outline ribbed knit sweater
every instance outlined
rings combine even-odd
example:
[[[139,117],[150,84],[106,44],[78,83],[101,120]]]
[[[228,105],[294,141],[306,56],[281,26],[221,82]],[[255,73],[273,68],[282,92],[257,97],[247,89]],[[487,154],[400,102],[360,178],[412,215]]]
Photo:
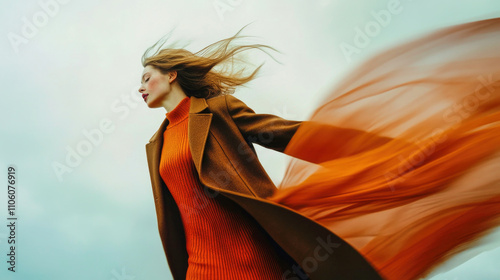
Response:
[[[188,143],[188,122],[190,103],[190,97],[185,97],[175,108],[166,114],[169,123],[165,131],[159,170],[162,178],[170,191],[180,210],[186,236],[186,248],[189,256],[188,261],[187,280],[216,280],[255,279],[270,280],[281,279],[284,272],[279,264],[280,260],[275,248],[271,244],[270,238],[258,225],[252,217],[234,202],[220,194],[214,194],[205,192],[199,179],[190,151]]]

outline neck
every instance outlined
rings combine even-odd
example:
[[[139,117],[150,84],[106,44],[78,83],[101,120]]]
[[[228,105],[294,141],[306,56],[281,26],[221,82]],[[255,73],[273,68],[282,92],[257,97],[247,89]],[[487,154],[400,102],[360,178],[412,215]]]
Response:
[[[167,112],[169,112],[173,110],[179,103],[182,100],[187,96],[177,83],[171,85],[173,86],[173,87],[170,93],[165,99],[162,104],[162,108],[163,106]]]
[[[185,97],[184,99],[179,102],[179,103],[173,110],[166,113],[166,117],[169,121],[168,127],[171,127],[184,120],[189,115],[190,103],[190,99],[189,97]]]

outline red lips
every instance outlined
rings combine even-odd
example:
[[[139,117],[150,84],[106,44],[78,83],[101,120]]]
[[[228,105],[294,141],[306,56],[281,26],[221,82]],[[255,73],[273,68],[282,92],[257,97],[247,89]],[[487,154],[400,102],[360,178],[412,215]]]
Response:
[[[150,94],[142,94],[142,98],[144,99],[145,102],[147,100],[147,96]]]

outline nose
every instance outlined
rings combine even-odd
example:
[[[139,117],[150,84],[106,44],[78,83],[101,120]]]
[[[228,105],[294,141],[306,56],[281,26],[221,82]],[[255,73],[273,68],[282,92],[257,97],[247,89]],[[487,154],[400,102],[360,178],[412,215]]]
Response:
[[[141,84],[141,86],[138,91],[142,94],[145,90],[145,89]]]

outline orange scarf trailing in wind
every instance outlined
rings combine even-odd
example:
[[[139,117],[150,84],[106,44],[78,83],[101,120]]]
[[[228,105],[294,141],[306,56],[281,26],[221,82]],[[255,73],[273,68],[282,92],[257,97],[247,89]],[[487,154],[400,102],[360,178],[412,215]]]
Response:
[[[298,159],[292,159],[277,192],[267,199],[291,208],[320,223],[351,244],[388,280],[416,279],[424,276],[455,254],[473,246],[475,241],[500,225],[500,51],[500,17],[449,27],[417,40],[389,50],[376,56],[344,79],[342,84],[325,96],[324,102],[298,130],[285,150],[286,154],[319,163],[315,164]],[[326,135],[321,128],[325,125],[335,126],[339,132]]]

